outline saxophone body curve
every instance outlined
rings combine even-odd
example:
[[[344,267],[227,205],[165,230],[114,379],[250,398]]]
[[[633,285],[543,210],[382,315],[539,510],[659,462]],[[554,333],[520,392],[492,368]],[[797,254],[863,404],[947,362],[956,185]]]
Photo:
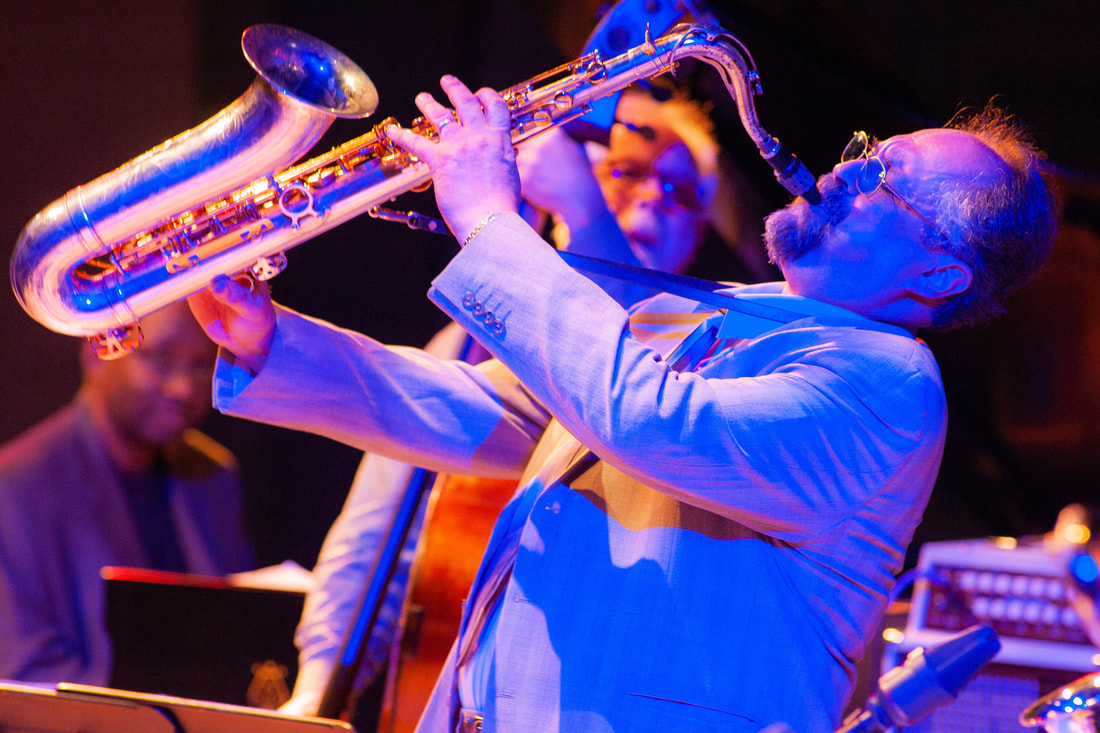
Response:
[[[278,170],[308,151],[336,116],[361,117],[371,113],[378,99],[368,78],[343,55],[306,34],[279,26],[255,26],[245,31],[241,45],[260,76],[242,97],[213,118],[58,199],[28,223],[19,238],[10,267],[13,290],[28,314],[52,331],[91,338],[101,356],[110,359],[139,344],[141,317],[203,289],[215,276],[248,273],[261,280],[275,275],[285,266],[284,251],[400,195],[430,185],[430,172],[421,161],[390,144],[381,130],[398,122],[388,117],[369,132],[308,161]],[[721,27],[686,24],[605,61],[595,52],[501,92],[510,109],[514,144],[585,114],[590,103],[639,81],[672,71],[681,57],[697,58],[717,68],[737,106],[741,122],[766,159],[777,142],[760,127],[751,100],[760,87],[745,48]],[[436,135],[430,123],[418,117],[409,128],[425,136]],[[311,75],[316,67],[341,67],[341,71],[319,80]],[[319,61],[322,51],[340,64]]]

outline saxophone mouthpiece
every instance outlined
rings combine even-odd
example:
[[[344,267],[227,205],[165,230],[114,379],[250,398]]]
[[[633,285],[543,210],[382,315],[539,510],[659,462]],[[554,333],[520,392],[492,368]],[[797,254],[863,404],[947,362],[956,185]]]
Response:
[[[820,193],[816,187],[816,185],[812,185],[809,189],[800,194],[806,201],[812,205],[818,205],[821,201]]]
[[[811,204],[816,206],[821,200],[820,193],[817,189],[815,178],[798,158],[792,153],[784,149],[778,139],[771,137],[767,149],[761,148],[761,154],[773,169],[777,179],[792,195],[801,197]]]

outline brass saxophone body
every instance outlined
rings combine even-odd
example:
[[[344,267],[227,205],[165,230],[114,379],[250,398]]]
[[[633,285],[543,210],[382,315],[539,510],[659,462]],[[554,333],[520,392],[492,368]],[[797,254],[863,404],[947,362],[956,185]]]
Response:
[[[336,116],[359,117],[372,113],[377,98],[369,79],[341,53],[302,33],[278,26],[252,26],[241,39],[247,57],[260,75],[248,92],[215,117],[57,200],[26,224],[10,262],[13,290],[27,313],[52,331],[91,338],[101,356],[109,358],[133,349],[140,341],[140,318],[202,289],[217,275],[246,273],[263,280],[282,270],[286,250],[402,194],[429,185],[431,172],[421,161],[390,144],[380,130],[397,122],[389,117],[363,135],[302,163],[268,173],[297,159],[313,145]],[[691,56],[715,66],[737,105],[741,122],[783,184],[796,195],[813,190],[813,177],[760,126],[751,101],[760,86],[744,45],[720,27],[686,24],[606,61],[594,52],[501,92],[510,109],[514,144],[586,113],[589,103],[640,81],[672,71],[678,59]],[[418,117],[409,128],[425,137],[436,134],[430,123]],[[210,191],[231,191],[210,199]]]

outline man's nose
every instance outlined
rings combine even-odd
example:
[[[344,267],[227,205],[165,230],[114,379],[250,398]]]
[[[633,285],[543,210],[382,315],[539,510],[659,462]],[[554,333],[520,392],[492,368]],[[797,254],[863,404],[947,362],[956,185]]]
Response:
[[[635,190],[634,197],[640,201],[660,201],[664,198],[665,194],[663,186],[663,182],[660,177],[651,172],[639,183]]]
[[[834,178],[844,184],[848,193],[854,196],[859,193],[858,186],[858,178],[865,162],[861,159],[839,162],[833,167],[832,172]]]
[[[162,390],[165,394],[178,399],[188,399],[207,390],[209,386],[210,377],[200,373],[194,368],[183,365],[174,365],[162,374]]]

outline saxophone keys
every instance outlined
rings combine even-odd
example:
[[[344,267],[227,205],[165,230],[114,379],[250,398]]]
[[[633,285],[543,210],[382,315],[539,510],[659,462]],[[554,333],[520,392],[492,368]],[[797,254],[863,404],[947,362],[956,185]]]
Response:
[[[255,281],[260,282],[271,279],[285,270],[287,266],[287,259],[284,252],[279,252],[272,255],[258,258],[255,263],[251,266],[247,272]],[[250,290],[254,290],[254,285],[250,285]]]
[[[139,324],[135,323],[129,325],[111,329],[102,333],[87,337],[96,356],[103,360],[113,360],[121,357],[133,351],[139,347],[143,339],[143,335]]]
[[[313,193],[304,183],[296,182],[283,189],[280,193],[278,203],[281,212],[291,220],[291,225],[294,230],[299,229],[299,222],[303,217],[310,216],[321,218],[321,212],[316,208]]]

